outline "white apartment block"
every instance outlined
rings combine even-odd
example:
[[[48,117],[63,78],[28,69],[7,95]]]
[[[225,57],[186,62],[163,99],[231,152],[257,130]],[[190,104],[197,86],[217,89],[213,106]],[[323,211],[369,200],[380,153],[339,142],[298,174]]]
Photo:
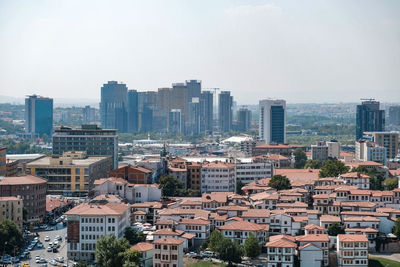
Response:
[[[183,241],[178,239],[172,238],[162,238],[164,239],[159,239],[153,242],[153,267],[184,267],[183,258]]]
[[[326,142],[317,142],[317,144],[313,145],[311,145],[311,159],[314,160],[318,160],[322,162],[328,160],[328,146],[324,143]]]
[[[355,172],[350,172],[348,173],[347,173],[339,175],[339,178],[343,180],[345,184],[346,185],[355,186],[359,189],[370,189],[370,177],[367,175]]]
[[[266,159],[258,158],[240,158],[236,160],[236,175],[237,181],[241,181],[244,185],[245,184],[266,178],[272,177],[273,171],[273,167],[271,162]]]
[[[337,237],[337,251],[338,265],[339,267],[350,266],[368,266],[368,240],[366,236],[362,234],[358,235],[344,234],[339,234]]]
[[[99,237],[104,235],[113,234],[118,238],[123,236],[126,228],[130,226],[130,210],[129,205],[120,203],[102,201],[98,201],[97,203],[90,202],[81,204],[68,211],[66,214],[68,219],[67,238],[67,257],[75,261],[84,260],[92,263],[95,259],[95,255],[96,243]]]
[[[222,162],[211,162],[203,164],[201,174],[202,180],[201,184],[202,188],[201,191],[202,193],[207,192],[236,192],[236,168],[235,164],[233,164]]]
[[[260,245],[265,244],[266,239],[268,235],[269,225],[261,225],[244,221],[235,221],[235,222],[223,225],[219,229],[224,237],[237,241],[240,245],[244,245],[245,240],[249,237],[251,232],[259,241]]]
[[[267,247],[268,261],[268,267],[293,267],[294,265],[294,257],[296,250],[297,245],[293,242],[284,238],[283,238],[269,242],[265,245]]]
[[[296,237],[296,241],[300,243],[299,244],[300,246],[304,246],[310,243],[311,244],[322,249],[323,253],[323,259],[322,266],[329,266],[329,238],[328,234],[307,234],[309,235],[297,236]]]
[[[328,141],[330,142],[326,142],[326,144],[328,147],[328,157],[332,159],[340,159],[340,143],[335,141]]]

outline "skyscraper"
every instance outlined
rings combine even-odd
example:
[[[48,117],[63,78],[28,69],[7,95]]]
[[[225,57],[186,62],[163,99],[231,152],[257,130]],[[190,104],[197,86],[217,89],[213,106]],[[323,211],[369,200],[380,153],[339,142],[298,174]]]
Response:
[[[218,104],[219,112],[218,116],[220,131],[223,132],[227,132],[231,131],[232,127],[232,110],[233,98],[230,94],[230,91],[222,91],[219,95],[219,106]]]
[[[357,105],[356,122],[356,140],[362,138],[363,132],[384,131],[385,129],[385,111],[379,109],[380,104],[378,101],[374,101],[374,99],[368,99],[370,100],[363,101],[361,105]]]
[[[83,108],[82,109],[83,117],[83,121],[86,123],[90,123],[95,121],[95,108],[93,108],[88,105]]]
[[[25,129],[26,133],[30,133],[33,136],[38,135],[36,136],[41,136],[46,133],[48,136],[52,136],[53,126],[53,99],[39,96],[33,95],[25,99]]]
[[[138,92],[135,90],[129,90],[128,93],[128,108],[127,117],[128,121],[127,122],[127,129],[129,133],[138,133],[139,117],[138,96]]]
[[[393,125],[400,125],[400,106],[390,106],[389,109],[389,123]]]
[[[191,102],[189,104],[189,114],[187,131],[186,131],[188,134],[197,135],[200,133],[200,102],[199,97],[193,97]]]
[[[238,126],[238,130],[244,132],[249,130],[250,129],[251,121],[251,111],[248,109],[244,107],[243,107],[239,109],[237,113]]]
[[[100,108],[101,124],[104,129],[116,129],[120,132],[127,132],[127,87],[125,84],[114,81],[110,81],[106,84],[103,84],[101,91],[101,99]]]
[[[181,134],[182,132],[182,115],[181,110],[177,109],[172,109],[169,113],[169,117],[168,132],[174,134]]]
[[[208,131],[212,131],[213,127],[213,93],[209,91],[203,91],[200,96],[200,131],[203,132]]]
[[[286,142],[286,100],[259,100],[259,136],[261,140],[265,140],[266,144],[275,143],[281,144]]]

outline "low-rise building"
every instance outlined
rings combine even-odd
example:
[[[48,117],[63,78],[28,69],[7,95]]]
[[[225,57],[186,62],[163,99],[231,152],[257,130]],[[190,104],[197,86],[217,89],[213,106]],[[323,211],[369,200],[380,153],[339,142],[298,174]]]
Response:
[[[134,184],[147,184],[152,183],[152,171],[145,168],[139,166],[135,167],[131,166],[132,165],[129,165],[125,166],[121,166],[118,168],[110,171],[108,176],[111,177],[123,178],[124,179],[129,183]]]
[[[348,173],[347,173],[339,175],[339,178],[343,180],[346,185],[355,186],[357,186],[358,189],[370,189],[370,177],[367,175],[355,172],[350,172]]]
[[[297,244],[285,238],[281,238],[276,240],[271,241],[266,244],[268,257],[268,267],[294,267],[294,260]]]
[[[259,241],[261,245],[264,244],[268,235],[269,225],[261,225],[244,221],[236,221],[229,224],[226,224],[218,228],[224,237],[237,241],[241,245],[243,245],[245,241],[250,235],[251,232]]]
[[[323,257],[324,250],[321,248],[311,243],[308,243],[298,248],[299,254],[300,266],[313,267],[319,267],[323,265],[324,255]]]
[[[163,238],[153,242],[153,267],[182,267],[184,266],[183,259],[183,241],[178,239],[172,238]]]
[[[22,230],[23,216],[23,202],[21,198],[19,197],[9,196],[11,197],[0,197],[0,221],[7,219],[12,221],[16,223],[20,230]]]
[[[361,234],[354,235],[348,234],[339,234],[337,237],[337,251],[338,265],[339,267],[346,266],[368,266],[368,240],[365,235]]]
[[[153,244],[145,242],[139,242],[131,247],[132,250],[136,250],[140,252],[141,256],[140,257],[140,263],[139,263],[141,267],[152,267],[153,265]]]
[[[236,192],[236,168],[234,164],[227,163],[223,162],[211,162],[203,164],[202,169],[202,193],[207,192]]]
[[[329,266],[329,238],[328,234],[307,234],[309,235],[297,236],[295,241],[299,242],[300,247],[309,244],[309,243],[313,245],[322,249],[323,251],[323,259],[322,266]]]

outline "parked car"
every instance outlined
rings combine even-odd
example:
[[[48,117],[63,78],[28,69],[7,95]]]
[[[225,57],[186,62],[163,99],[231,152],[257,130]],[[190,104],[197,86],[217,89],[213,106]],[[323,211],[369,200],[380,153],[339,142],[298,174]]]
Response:
[[[49,242],[50,241],[50,237],[49,236],[45,236],[44,241]]]
[[[58,257],[54,259],[56,260],[56,261],[60,263],[63,263],[64,261],[64,257]]]
[[[53,248],[49,246],[47,249],[47,252],[52,252]]]
[[[49,262],[49,263],[54,266],[57,266],[58,264],[54,259]]]
[[[205,251],[200,255],[205,258],[210,258],[215,257],[215,253],[211,251]]]

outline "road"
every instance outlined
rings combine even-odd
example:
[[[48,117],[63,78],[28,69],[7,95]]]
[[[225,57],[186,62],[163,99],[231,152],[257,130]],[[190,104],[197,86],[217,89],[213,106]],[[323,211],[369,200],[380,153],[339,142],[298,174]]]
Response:
[[[39,236],[39,240],[43,243],[44,248],[38,249],[37,246],[30,252],[31,256],[30,260],[22,262],[28,262],[32,266],[42,266],[45,264],[35,264],[35,258],[38,254],[42,258],[46,259],[48,261],[47,265],[48,267],[53,266],[48,263],[53,259],[60,257],[64,257],[64,263],[66,263],[67,257],[67,244],[65,238],[67,232],[67,228],[61,225],[63,224],[57,224],[57,230],[49,231],[38,231]],[[62,237],[62,241],[59,241],[60,246],[57,253],[47,252],[47,249],[49,242],[54,242],[54,240],[57,235],[59,235]],[[44,240],[46,236],[50,236],[50,241],[46,242]]]

